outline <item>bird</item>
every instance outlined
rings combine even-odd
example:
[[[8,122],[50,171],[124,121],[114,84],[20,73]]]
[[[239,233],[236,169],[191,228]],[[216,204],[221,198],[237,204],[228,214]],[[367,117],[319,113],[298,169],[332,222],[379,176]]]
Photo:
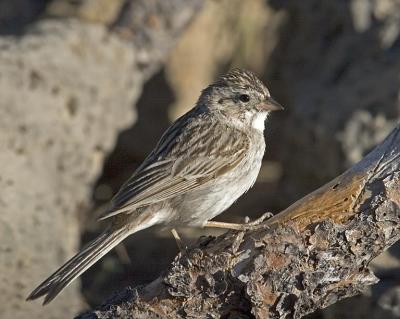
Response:
[[[31,300],[44,296],[43,305],[48,304],[69,284],[89,268],[114,247],[130,235],[155,225],[159,225],[170,229],[178,244],[182,241],[175,229],[180,226],[199,227],[215,227],[238,230],[243,229],[243,225],[239,224],[211,221],[214,217],[220,214],[228,208],[241,196],[253,186],[260,170],[266,146],[264,136],[265,120],[272,111],[283,110],[282,106],[272,98],[270,92],[260,79],[251,71],[236,68],[221,76],[202,91],[194,107],[174,122],[164,133],[153,150],[114,196],[108,208],[99,219],[109,221],[109,227],[101,234],[40,284],[26,299]]]

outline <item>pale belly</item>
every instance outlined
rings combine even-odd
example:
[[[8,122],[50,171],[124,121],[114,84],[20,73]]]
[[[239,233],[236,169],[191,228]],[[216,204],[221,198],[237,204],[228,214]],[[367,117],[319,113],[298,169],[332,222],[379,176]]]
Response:
[[[253,185],[258,175],[262,162],[264,151],[264,146],[260,149],[254,150],[254,154],[249,154],[248,159],[238,166],[235,171],[217,179],[215,182],[201,189],[188,193],[183,196],[174,199],[171,203],[174,208],[171,212],[170,219],[168,224],[172,226],[179,226],[183,225],[194,226],[203,226],[209,220],[220,214],[228,208]]]

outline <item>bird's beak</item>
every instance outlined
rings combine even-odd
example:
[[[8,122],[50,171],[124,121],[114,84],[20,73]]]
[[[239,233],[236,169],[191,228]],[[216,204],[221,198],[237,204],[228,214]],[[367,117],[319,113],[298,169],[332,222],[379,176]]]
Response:
[[[277,111],[284,110],[283,106],[281,105],[271,97],[267,97],[264,101],[259,104],[259,106],[262,110],[269,111]]]

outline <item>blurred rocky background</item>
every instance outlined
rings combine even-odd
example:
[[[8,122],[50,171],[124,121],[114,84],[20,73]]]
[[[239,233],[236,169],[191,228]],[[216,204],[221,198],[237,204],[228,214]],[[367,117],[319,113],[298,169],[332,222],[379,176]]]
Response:
[[[267,211],[278,212],[297,199],[333,178],[362,157],[391,130],[399,118],[400,68],[400,2],[396,0],[359,0],[339,1],[317,0],[105,0],[0,0],[0,168],[0,318],[67,318],[103,301],[108,295],[124,286],[143,284],[152,280],[165,268],[178,251],[169,233],[161,229],[153,229],[133,235],[84,275],[81,282],[66,289],[50,306],[43,308],[36,302],[27,304],[24,299],[31,289],[103,229],[96,219],[121,184],[142,161],[171,122],[194,105],[201,89],[222,73],[235,66],[252,69],[267,83],[274,97],[286,107],[285,113],[271,115],[266,131],[267,151],[263,167],[255,187],[218,219],[226,221],[241,221],[245,216],[256,217]],[[398,246],[377,258],[373,266],[381,282],[361,296],[351,298],[310,316],[316,318],[400,318],[400,251]],[[186,242],[194,242],[200,235],[211,234],[209,230],[181,229]]]

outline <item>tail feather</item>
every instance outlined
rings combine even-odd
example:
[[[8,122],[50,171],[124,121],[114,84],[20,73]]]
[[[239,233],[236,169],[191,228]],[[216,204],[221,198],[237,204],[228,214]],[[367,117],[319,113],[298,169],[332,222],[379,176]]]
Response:
[[[43,304],[44,305],[48,303],[56,297],[61,291],[64,288],[72,282],[76,278],[84,272],[126,237],[130,234],[125,227],[118,230],[109,230],[103,233],[67,262],[48,278],[39,285],[27,298],[27,300],[32,300],[40,297],[46,295]]]

